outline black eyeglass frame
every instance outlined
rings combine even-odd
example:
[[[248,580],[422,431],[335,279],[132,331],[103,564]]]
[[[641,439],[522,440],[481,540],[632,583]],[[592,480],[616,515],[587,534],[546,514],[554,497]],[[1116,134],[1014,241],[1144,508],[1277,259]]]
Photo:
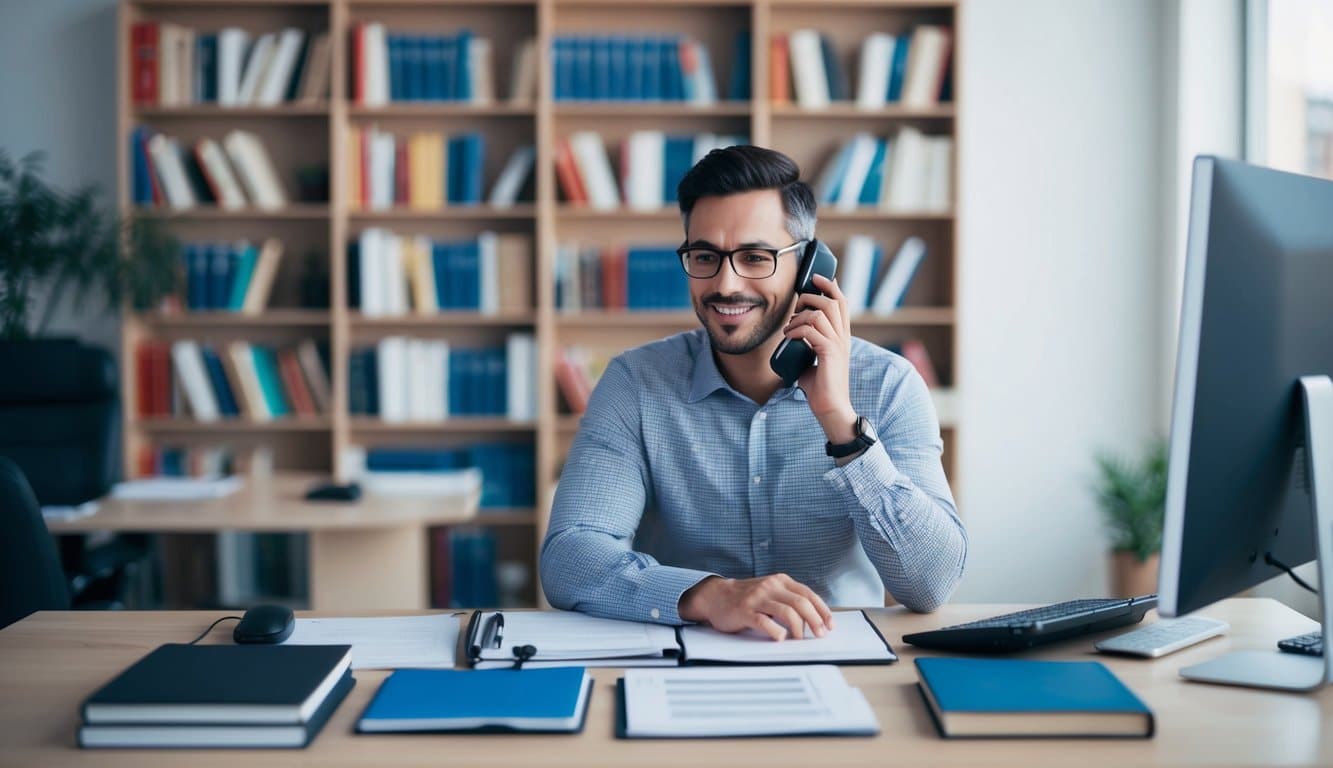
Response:
[[[722,258],[717,261],[716,268],[711,274],[704,276],[691,274],[686,266],[686,254],[691,251],[708,251],[722,257],[729,263],[733,272],[738,276],[748,279],[766,279],[776,273],[779,256],[807,245],[811,240],[802,239],[782,248],[769,248],[758,246],[748,246],[727,251],[707,247],[683,245],[676,250],[682,269],[690,279],[712,279],[719,273],[722,267]],[[742,275],[736,268],[733,260],[735,253],[761,251],[769,254],[772,258],[772,271],[763,277]]]

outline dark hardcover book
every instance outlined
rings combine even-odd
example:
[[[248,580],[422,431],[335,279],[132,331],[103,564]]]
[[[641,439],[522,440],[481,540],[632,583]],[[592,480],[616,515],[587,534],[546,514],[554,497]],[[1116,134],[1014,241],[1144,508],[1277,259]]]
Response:
[[[849,85],[837,51],[832,41],[828,36],[821,34],[819,38],[826,77],[829,97],[834,102],[847,100],[849,96]]]
[[[186,275],[186,307],[191,310],[205,310],[209,308],[209,293],[208,289],[210,266],[210,249],[206,244],[196,243],[186,243],[183,247]]]
[[[1154,715],[1141,700],[1099,661],[1044,661],[933,657],[914,660],[920,677],[919,688],[942,736],[987,738],[1062,737],[1151,737],[1154,731]]]
[[[751,97],[752,84],[751,65],[751,36],[748,30],[742,30],[737,33],[733,49],[733,55],[728,98],[734,100],[748,101]]]
[[[901,95],[905,77],[911,38],[911,31],[905,31],[896,37],[886,98],[886,102],[893,103],[901,101]]]
[[[209,271],[207,279],[207,310],[225,310],[229,308],[231,286],[236,270],[236,261],[233,257],[233,248],[225,243],[214,243],[209,248]]]
[[[470,58],[470,51],[472,44],[472,34],[470,30],[464,29],[457,34],[455,44],[456,54],[456,64],[454,68],[455,77],[452,97],[458,101],[469,102],[473,99],[471,78],[472,72]]]
[[[405,471],[412,472],[450,470],[458,469],[463,466],[459,450],[424,448],[395,448],[380,447],[368,449],[366,459],[367,470],[384,472]]]
[[[187,178],[195,197],[199,204],[207,206],[215,205],[217,201],[199,163],[192,152],[186,151],[180,151],[180,158],[181,163],[186,172]]]
[[[348,305],[350,309],[359,310],[361,306],[360,253],[360,245],[358,241],[351,241],[347,247],[347,251]]]
[[[385,46],[387,50],[389,75],[389,101],[401,101],[405,99],[406,72],[405,67],[406,63],[403,36],[389,33],[386,37]]]
[[[196,51],[194,92],[197,100],[202,103],[213,103],[217,101],[217,85],[218,81],[217,58],[217,34],[199,34],[196,39]]]
[[[84,748],[173,748],[182,749],[219,748],[303,748],[312,742],[356,683],[349,669],[306,723],[290,725],[206,724],[146,725],[86,725],[81,727],[78,736],[79,745]]]
[[[144,725],[188,724],[225,724],[276,725],[308,723],[350,666],[350,645],[309,646],[203,645],[167,644],[155,649],[90,696],[83,704],[83,719],[87,725],[131,724]]]
[[[219,404],[219,410],[223,416],[239,416],[239,410],[236,398],[227,379],[220,359],[216,353],[210,346],[202,345],[201,352],[209,378]]]

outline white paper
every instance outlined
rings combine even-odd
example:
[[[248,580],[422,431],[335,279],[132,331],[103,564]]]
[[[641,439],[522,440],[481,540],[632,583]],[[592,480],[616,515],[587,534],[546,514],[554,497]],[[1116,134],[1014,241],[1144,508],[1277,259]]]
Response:
[[[687,661],[701,660],[740,663],[773,663],[796,662],[804,663],[866,661],[893,661],[897,658],[861,611],[834,611],[834,629],[821,638],[816,638],[807,629],[805,639],[776,642],[766,635],[752,630],[735,634],[724,633],[704,626],[686,626],[681,633]]]
[[[98,500],[90,500],[77,505],[70,506],[62,505],[51,505],[41,507],[41,512],[45,521],[52,522],[77,520],[94,515],[101,508]]]
[[[575,612],[561,611],[503,612],[505,622],[501,641],[495,646],[481,649],[480,658],[510,664],[513,660],[512,646],[532,644],[538,651],[527,666],[542,666],[544,661],[559,660],[581,660],[583,666],[597,666],[596,660],[609,660],[609,666],[624,666],[649,664],[676,665],[675,657],[664,656],[662,651],[678,648],[674,628],[662,625],[598,618]],[[478,619],[483,630],[493,612],[485,612]],[[480,629],[476,639],[479,643],[482,639]],[[496,665],[481,663],[478,668]]]
[[[454,668],[459,628],[458,618],[450,613],[415,616],[350,618],[298,618],[292,634],[283,644],[292,645],[350,644],[352,648],[352,669]]]
[[[841,671],[833,665],[771,667],[683,668],[664,670],[627,670],[625,674],[626,715],[627,735],[634,737],[707,737],[812,734],[817,733],[876,734],[879,728],[873,712],[860,690],[848,685]]]

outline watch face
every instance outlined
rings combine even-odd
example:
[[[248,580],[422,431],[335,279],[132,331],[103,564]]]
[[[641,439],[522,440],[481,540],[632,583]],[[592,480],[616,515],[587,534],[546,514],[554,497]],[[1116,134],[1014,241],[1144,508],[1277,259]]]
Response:
[[[866,417],[860,417],[858,421],[857,428],[857,433],[869,438],[873,441],[877,441],[878,437],[871,422]]]

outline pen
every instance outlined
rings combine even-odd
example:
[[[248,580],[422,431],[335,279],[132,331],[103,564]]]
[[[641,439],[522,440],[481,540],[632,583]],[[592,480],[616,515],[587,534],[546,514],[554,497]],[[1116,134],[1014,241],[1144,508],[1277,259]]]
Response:
[[[503,636],[504,619],[501,613],[497,612],[490,615],[487,619],[483,629],[482,640],[483,647],[500,647]]]

